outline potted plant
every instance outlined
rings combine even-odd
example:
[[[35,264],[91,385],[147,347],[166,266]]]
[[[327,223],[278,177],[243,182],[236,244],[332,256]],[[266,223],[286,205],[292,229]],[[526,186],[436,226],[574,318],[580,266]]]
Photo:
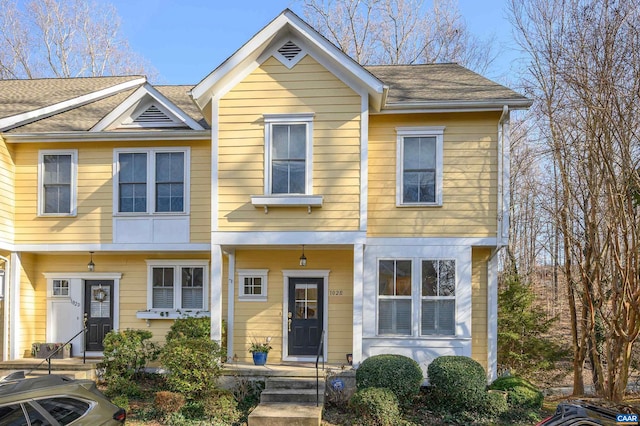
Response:
[[[260,342],[256,340],[251,343],[249,350],[250,353],[252,353],[255,366],[256,365],[265,365],[266,363],[268,353],[272,348],[270,345],[271,337],[267,337],[264,342]]]

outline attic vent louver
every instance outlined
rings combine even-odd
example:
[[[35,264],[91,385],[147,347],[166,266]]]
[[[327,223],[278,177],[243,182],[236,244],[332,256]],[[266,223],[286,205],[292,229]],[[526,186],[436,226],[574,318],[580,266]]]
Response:
[[[301,48],[291,41],[287,41],[278,51],[283,57],[290,61],[294,59],[302,50]]]
[[[148,123],[172,123],[173,121],[172,119],[154,105],[150,105],[146,110],[133,120],[133,123],[137,123],[141,124]]]

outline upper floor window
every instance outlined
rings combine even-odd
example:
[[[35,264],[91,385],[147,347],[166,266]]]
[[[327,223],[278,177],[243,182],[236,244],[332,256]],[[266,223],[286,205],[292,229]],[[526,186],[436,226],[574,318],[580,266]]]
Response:
[[[38,176],[39,184],[39,215],[62,215],[71,216],[76,214],[77,170],[77,150],[43,150],[39,152],[39,172]]]
[[[187,213],[189,186],[189,156],[190,152],[188,148],[165,148],[161,149],[147,149],[115,150],[114,197],[117,213]]]
[[[397,135],[398,155],[397,162],[398,166],[397,177],[398,186],[397,193],[397,205],[442,205],[442,191],[443,137],[444,127],[416,127],[414,128],[397,128]]]
[[[311,194],[312,190],[311,172],[312,168],[312,124],[313,114],[296,114],[294,115],[265,115],[265,193],[274,195],[281,194]]]
[[[148,304],[150,309],[184,310],[207,310],[207,263],[200,261],[148,261],[149,273],[149,299]]]

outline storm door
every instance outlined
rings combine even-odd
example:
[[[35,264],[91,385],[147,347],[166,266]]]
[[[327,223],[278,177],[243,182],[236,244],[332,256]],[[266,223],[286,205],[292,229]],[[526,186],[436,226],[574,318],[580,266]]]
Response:
[[[288,356],[317,356],[323,325],[323,278],[304,278],[290,277],[288,293],[289,297],[288,308]]]
[[[113,296],[114,280],[85,280],[85,300],[84,304],[85,310],[84,316],[85,316],[87,331],[85,341],[85,351],[103,351],[103,341],[105,336],[113,327]]]

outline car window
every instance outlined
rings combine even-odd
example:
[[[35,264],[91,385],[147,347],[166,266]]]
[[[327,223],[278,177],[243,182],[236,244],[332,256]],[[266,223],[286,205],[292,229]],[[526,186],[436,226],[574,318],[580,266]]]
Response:
[[[51,422],[48,420],[39,412],[32,406],[28,404],[23,404],[28,416],[31,426],[52,426]]]
[[[23,410],[21,404],[13,404],[0,407],[0,424],[8,426],[27,426],[28,424]]]
[[[56,397],[57,398],[40,399],[36,402],[41,405],[46,411],[50,413],[52,417],[62,425],[67,425],[85,414],[91,406],[88,402],[72,398]]]

